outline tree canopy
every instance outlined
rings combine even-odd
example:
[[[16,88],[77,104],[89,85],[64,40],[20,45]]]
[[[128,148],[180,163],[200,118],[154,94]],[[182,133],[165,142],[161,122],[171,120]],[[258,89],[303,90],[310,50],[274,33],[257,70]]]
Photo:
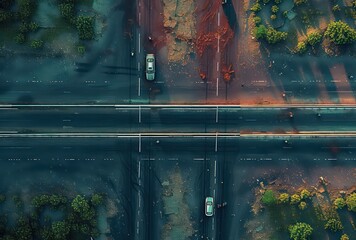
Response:
[[[329,38],[331,42],[340,45],[351,43],[356,40],[356,30],[352,28],[346,23],[342,21],[336,21],[329,23],[329,24],[326,31],[325,30],[324,36]]]
[[[313,229],[309,224],[301,222],[297,222],[296,224],[292,225],[290,225],[288,229],[290,233],[290,238],[294,240],[306,240],[312,234],[313,230]]]

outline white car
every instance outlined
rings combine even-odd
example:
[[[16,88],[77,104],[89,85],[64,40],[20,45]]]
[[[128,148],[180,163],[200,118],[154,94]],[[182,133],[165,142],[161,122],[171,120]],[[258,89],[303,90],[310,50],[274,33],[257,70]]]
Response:
[[[154,54],[147,54],[146,57],[146,79],[150,81],[153,81],[155,78],[155,58]]]
[[[205,215],[211,217],[209,216],[213,216],[214,212],[214,202],[213,197],[206,197],[205,202]]]

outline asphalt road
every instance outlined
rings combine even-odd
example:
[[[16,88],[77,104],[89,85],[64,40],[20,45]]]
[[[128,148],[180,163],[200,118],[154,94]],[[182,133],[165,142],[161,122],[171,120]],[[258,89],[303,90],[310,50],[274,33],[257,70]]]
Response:
[[[237,107],[233,108],[219,106],[221,107],[210,107],[192,108],[188,107],[176,108],[167,107],[161,108],[148,107],[134,108],[84,108],[68,108],[64,107],[50,108],[44,108],[38,107],[21,109],[14,107],[0,109],[0,132],[36,132],[41,133],[60,132],[99,132],[136,133],[159,132],[188,132],[213,133],[240,132],[244,133],[253,132],[265,133],[270,132],[277,133],[307,131],[355,131],[356,109],[328,108],[319,109],[279,108],[250,108],[246,109]]]

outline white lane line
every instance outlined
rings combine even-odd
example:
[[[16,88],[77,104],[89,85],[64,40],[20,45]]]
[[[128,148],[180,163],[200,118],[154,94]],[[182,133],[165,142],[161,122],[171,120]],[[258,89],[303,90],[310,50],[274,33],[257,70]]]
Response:
[[[141,96],[141,79],[139,76],[138,81],[138,96]]]
[[[139,117],[139,123],[141,123],[141,106],[139,106],[139,114],[138,119]]]
[[[216,178],[214,178],[214,184],[216,184]]]
[[[216,83],[216,96],[218,96],[218,90],[219,82],[219,78],[217,78]]]
[[[214,221],[214,217],[212,220],[212,229],[214,232],[214,224],[215,226]]]
[[[218,109],[219,107],[217,105],[216,110],[216,120],[215,118],[217,124],[218,122]]]
[[[138,172],[138,178],[140,179],[141,165],[141,161],[139,161]]]
[[[140,62],[138,62],[138,71],[140,71]]]
[[[214,166],[214,176],[216,179],[216,177],[217,163],[215,159]]]
[[[141,12],[139,12],[139,25],[141,25]]]
[[[219,62],[217,62],[217,66],[216,67],[217,71],[219,71]]]
[[[215,144],[215,152],[219,151],[218,150],[218,134],[216,131]]]
[[[139,194],[139,198],[138,205],[140,209],[141,206],[141,199]]]
[[[213,196],[215,200],[215,198],[216,190],[214,188],[213,192]]]
[[[140,153],[141,151],[141,134],[139,134],[139,149],[138,149]]]
[[[218,13],[218,26],[220,26],[220,10]]]
[[[141,40],[140,42],[141,36],[139,32],[138,45],[138,49],[140,54],[141,48],[140,44]]]
[[[220,35],[218,35],[218,46],[217,51],[219,54],[220,50]]]

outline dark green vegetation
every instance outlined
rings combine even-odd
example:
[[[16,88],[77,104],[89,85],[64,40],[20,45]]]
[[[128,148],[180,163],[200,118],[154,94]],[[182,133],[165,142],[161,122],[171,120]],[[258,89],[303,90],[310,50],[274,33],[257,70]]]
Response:
[[[37,13],[40,1],[36,0],[0,0],[0,32],[5,33],[0,41],[14,42],[18,44],[25,44],[31,48],[38,50],[44,47],[51,48],[47,44],[63,33],[77,31],[79,41],[86,40],[91,40],[95,38],[94,28],[95,18],[92,16],[84,16],[78,15],[78,9],[81,2],[80,0],[56,0],[56,6],[58,7],[60,15],[59,14],[55,20],[56,25],[53,29],[46,26],[40,26],[40,24],[34,20]],[[77,50],[79,54],[85,54],[85,47]],[[83,45],[83,41],[79,44]]]
[[[103,204],[104,199],[102,195],[94,194],[89,197],[78,195],[71,200],[62,195],[51,194],[53,195],[42,194],[32,198],[31,207],[25,206],[25,202],[18,196],[13,196],[11,200],[7,200],[4,195],[1,195],[1,205],[12,200],[16,207],[18,212],[18,217],[15,225],[9,224],[8,216],[4,215],[0,216],[0,239],[9,240],[20,240],[41,239],[45,240],[86,239],[90,239],[90,236],[94,237],[99,235],[97,225],[98,207]],[[60,219],[51,217],[48,212],[60,212]],[[24,209],[31,209],[30,211]]]
[[[290,239],[295,240],[320,239],[326,239],[326,235],[333,236],[331,239],[337,238],[343,240],[349,239],[350,234],[352,237],[356,229],[355,222],[355,216],[352,211],[356,211],[356,193],[346,194],[341,195],[337,192],[332,193],[338,197],[332,197],[325,186],[325,191],[310,191],[310,189],[301,189],[297,192],[291,193],[287,193],[284,188],[279,190],[271,189],[265,189],[261,195],[261,203],[265,210],[263,214],[267,214],[271,224],[264,227],[275,230],[272,239],[286,239],[288,233]],[[330,200],[329,197],[334,199]]]
[[[276,1],[254,0],[250,8],[252,23],[254,28],[252,32],[257,39],[270,45],[280,46],[280,49],[289,49],[291,53],[302,54],[310,50],[312,54],[317,54],[319,49],[323,49],[329,55],[334,55],[339,53],[344,45],[347,48],[356,41],[356,31],[354,25],[354,21],[356,18],[356,5],[355,1],[343,1],[335,0],[322,2],[325,4],[329,4],[332,11],[324,10],[328,8],[319,8],[316,0],[292,0]],[[328,22],[327,26],[320,27],[320,22]],[[330,12],[334,15],[335,21],[331,21]]]

